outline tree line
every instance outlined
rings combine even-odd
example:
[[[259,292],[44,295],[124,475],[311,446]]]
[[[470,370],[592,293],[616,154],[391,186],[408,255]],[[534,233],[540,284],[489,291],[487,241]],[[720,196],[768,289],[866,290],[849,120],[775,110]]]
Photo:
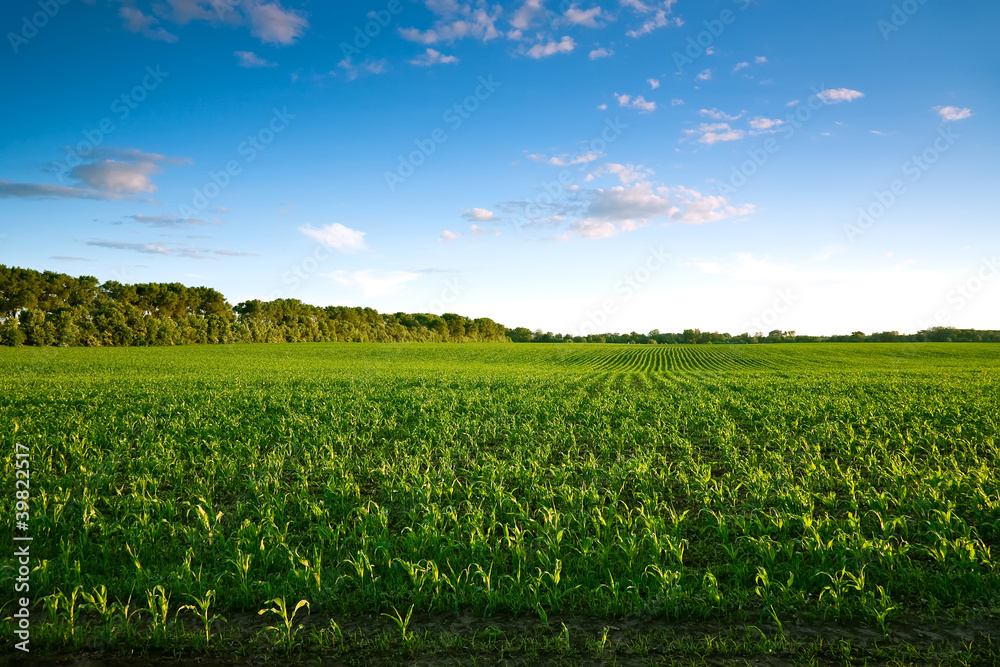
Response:
[[[113,281],[101,283],[92,276],[75,277],[50,271],[43,272],[0,265],[0,344],[8,346],[150,346],[266,342],[488,342],[682,344],[736,344],[828,342],[1000,342],[1000,331],[983,331],[936,327],[909,335],[891,331],[867,335],[859,331],[847,336],[803,336],[791,331],[733,335],[690,328],[680,333],[610,333],[575,336],[517,327],[511,330],[488,318],[472,319],[458,314],[380,313],[372,308],[308,305],[295,299],[249,300],[231,306],[220,292],[206,287],[188,287],[178,283],[151,283],[128,285]]]
[[[914,334],[901,334],[897,331],[891,331],[867,334],[858,330],[849,335],[816,336],[798,334],[794,331],[773,330],[768,333],[744,333],[736,335],[716,332],[704,332],[697,329],[687,329],[680,333],[662,333],[655,329],[645,334],[633,332],[627,334],[617,333],[605,333],[582,336],[566,335],[521,327],[507,331],[508,337],[515,342],[561,343],[570,342],[637,344],[752,344],[845,342],[850,343],[873,342],[1000,342],[1000,331],[990,330],[960,329],[940,326],[920,331]]]
[[[471,319],[457,314],[396,313],[387,315],[370,308],[332,306],[319,308],[294,299],[250,300],[231,306],[220,292],[207,287],[187,287],[179,283],[153,283],[125,285],[113,280],[102,283],[92,276],[75,277],[49,271],[42,272],[0,265],[0,343],[9,346],[154,346],[216,343],[269,342],[480,342],[508,341],[505,327],[488,318]]]

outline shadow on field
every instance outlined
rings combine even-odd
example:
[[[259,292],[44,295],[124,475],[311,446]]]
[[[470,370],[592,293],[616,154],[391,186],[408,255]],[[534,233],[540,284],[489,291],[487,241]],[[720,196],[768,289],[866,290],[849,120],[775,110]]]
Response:
[[[123,655],[121,646],[114,653],[95,650],[77,654],[23,657],[6,654],[0,663],[14,666],[137,667],[148,665],[202,665],[206,667],[274,664],[357,665],[558,665],[744,664],[772,666],[808,664],[935,664],[1000,665],[1000,619],[988,616],[963,622],[896,622],[884,634],[878,629],[846,625],[785,622],[781,628],[772,623],[745,624],[701,623],[638,618],[604,619],[551,615],[546,626],[536,617],[495,616],[486,618],[462,614],[413,616],[409,639],[401,639],[398,627],[385,617],[363,617],[339,621],[339,642],[322,651],[303,642],[289,652],[262,641],[263,623],[254,615],[235,615],[229,619],[233,632],[219,638],[210,654],[151,652]],[[300,637],[329,631],[331,618],[315,613],[302,624]]]

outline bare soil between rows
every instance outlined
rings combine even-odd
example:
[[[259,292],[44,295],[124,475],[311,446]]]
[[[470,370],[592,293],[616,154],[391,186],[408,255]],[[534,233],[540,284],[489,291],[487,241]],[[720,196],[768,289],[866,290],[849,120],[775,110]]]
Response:
[[[73,654],[8,653],[0,657],[0,665],[53,667],[142,667],[148,665],[201,665],[205,667],[275,664],[355,665],[572,665],[731,664],[734,659],[743,664],[770,666],[802,664],[802,647],[849,643],[860,664],[890,664],[886,659],[868,656],[869,651],[878,648],[880,656],[897,649],[910,661],[914,652],[981,646],[1000,647],[1000,617],[987,615],[961,622],[918,619],[895,621],[884,634],[879,628],[831,623],[784,622],[781,629],[775,623],[675,622],[663,619],[632,618],[601,618],[560,615],[550,616],[547,629],[537,616],[481,616],[461,613],[414,615],[408,629],[417,637],[480,637],[479,643],[458,648],[408,651],[398,644],[389,650],[344,648],[324,654],[307,647],[291,655],[266,647],[258,637],[268,622],[255,614],[232,614],[221,628],[221,636],[210,654],[168,653],[116,647],[108,651],[98,646]],[[349,645],[378,637],[399,638],[399,627],[384,615],[346,618],[334,617]],[[562,651],[543,650],[520,656],[514,647],[502,651],[481,640],[485,635],[511,641],[510,647],[524,641],[549,646],[556,637],[568,631],[569,645]],[[314,614],[302,619],[301,636],[329,628],[329,615]],[[711,638],[745,643],[746,652],[714,654],[710,647]],[[784,636],[783,647],[762,652],[755,649],[754,638],[773,640]],[[694,652],[673,649],[679,640],[705,649]],[[605,650],[595,653],[593,640],[599,641],[607,627]],[[846,664],[841,660],[819,658],[813,664]],[[634,655],[636,642],[647,645],[643,655]],[[184,622],[194,631],[194,623]]]

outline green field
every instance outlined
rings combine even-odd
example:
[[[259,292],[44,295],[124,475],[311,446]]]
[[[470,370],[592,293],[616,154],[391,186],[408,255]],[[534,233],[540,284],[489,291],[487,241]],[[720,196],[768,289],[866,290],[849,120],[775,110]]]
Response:
[[[1000,656],[996,615],[1000,608],[1000,347],[986,344],[663,345],[365,344],[330,343],[111,349],[0,348],[0,426],[4,435],[4,489],[13,509],[15,441],[31,451],[32,651],[117,653],[333,656],[349,661],[416,659],[488,664],[498,660],[632,662],[778,656],[792,663],[857,660],[989,663]],[[12,637],[16,562],[5,558],[0,575],[5,637]],[[308,601],[288,627],[277,614],[257,612],[278,607]],[[14,528],[11,508],[3,525],[8,545]]]

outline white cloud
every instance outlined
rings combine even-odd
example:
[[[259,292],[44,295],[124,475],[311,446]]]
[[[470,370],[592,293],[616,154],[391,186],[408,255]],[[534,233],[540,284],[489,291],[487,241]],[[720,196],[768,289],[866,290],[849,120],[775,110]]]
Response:
[[[85,244],[90,246],[132,251],[147,254],[187,257],[197,259],[209,259],[213,256],[241,257],[256,256],[255,253],[241,252],[214,248],[199,248],[194,246],[164,242],[141,243],[101,240],[97,241],[89,241]]]
[[[973,115],[971,109],[967,108],[960,108],[953,106],[947,106],[943,107],[934,107],[934,110],[936,110],[945,122],[951,122],[966,119]]]
[[[528,158],[537,162],[543,162],[555,166],[564,167],[579,164],[585,164],[603,157],[604,153],[592,150],[572,155],[566,153],[556,156],[549,157],[543,154],[529,154]]]
[[[585,217],[571,225],[571,230],[583,236],[598,238],[612,236],[619,231],[629,231],[645,225],[651,220],[659,218],[691,224],[699,224],[748,215],[754,211],[754,206],[734,207],[722,196],[703,195],[698,191],[683,187],[654,187],[650,182],[641,182],[631,186],[618,186],[608,189],[598,189],[591,192]]]
[[[483,222],[495,219],[494,212],[484,208],[473,208],[471,209],[463,209],[463,216],[468,220],[473,220]]]
[[[698,74],[695,78],[701,81],[706,81],[712,78],[712,69],[706,69]]]
[[[351,229],[339,223],[333,223],[319,228],[315,228],[309,224],[299,228],[300,232],[326,246],[342,252],[350,252],[367,248],[364,241],[365,232]]]
[[[419,66],[432,66],[438,64],[450,64],[458,62],[458,58],[450,55],[445,55],[435,49],[428,47],[424,53],[407,62]]]
[[[155,192],[158,188],[151,181],[151,175],[162,171],[161,164],[180,165],[190,164],[190,159],[176,158],[132,148],[96,147],[89,155],[91,161],[80,164],[69,171],[70,177],[90,187],[77,187],[24,183],[15,183],[0,180],[0,198],[12,197],[25,198],[75,198],[104,200],[129,199],[138,194]]]
[[[309,24],[305,17],[300,12],[284,9],[278,2],[268,4],[256,4],[249,7],[248,11],[251,27],[251,34],[265,43],[281,45],[290,45],[300,38]]]
[[[745,62],[740,62],[735,65],[733,69],[734,73],[749,67],[749,62],[743,61]]]
[[[691,224],[699,224],[723,220],[728,218],[741,217],[752,214],[756,208],[751,203],[740,207],[732,206],[724,197],[715,195],[703,195],[695,190],[678,186],[670,190],[681,211],[670,217],[674,220]]]
[[[825,104],[835,104],[845,102],[850,102],[865,96],[859,91],[843,88],[838,89],[826,89],[817,94],[817,98]]]
[[[698,138],[698,142],[710,145],[719,142],[724,142],[733,141],[741,139],[745,136],[745,132],[740,129],[732,129],[728,123],[722,122],[720,123],[702,123],[697,130],[685,130],[685,133],[689,135],[702,134]]]
[[[446,230],[444,230],[438,239],[438,242],[445,242],[453,240],[460,238],[460,234]]]
[[[150,175],[159,171],[159,167],[150,161],[134,163],[106,159],[79,165],[71,170],[70,176],[99,189],[119,194],[153,193],[158,188],[151,182]]]
[[[605,175],[612,175],[617,176],[623,185],[628,185],[633,182],[647,178],[655,172],[640,165],[613,163],[607,163],[588,175],[585,180],[590,181],[597,177]]]
[[[672,25],[679,27],[683,25],[683,21],[679,18],[670,18],[675,0],[666,0],[653,6],[648,5],[638,0],[621,0],[621,4],[640,14],[646,15],[653,14],[645,19],[641,26],[635,29],[627,31],[626,35],[633,38],[645,35],[659,29]]]
[[[511,25],[518,30],[526,30],[539,19],[544,20],[545,13],[544,0],[525,0],[523,4],[517,11],[511,21]]]
[[[685,103],[683,99],[678,98],[674,98],[670,101],[672,106],[677,106],[684,105]]]
[[[356,66],[350,58],[345,58],[338,63],[338,67],[342,68],[345,72],[348,80],[353,80],[360,76],[362,72],[367,72],[373,74],[381,74],[388,70],[388,62],[386,59],[376,60],[367,58]]]
[[[660,81],[654,78],[648,78],[647,81],[652,89],[656,89],[660,87]]]
[[[145,15],[142,11],[132,7],[122,7],[119,11],[119,16],[125,20],[125,28],[131,32],[138,33],[150,27],[151,25],[160,22],[157,18],[149,15]]]
[[[149,162],[176,165],[187,165],[192,163],[191,158],[176,158],[161,154],[148,152],[133,148],[97,147],[90,156],[94,159],[100,159],[107,158],[133,162]]]
[[[764,117],[755,117],[748,122],[751,128],[759,133],[771,133],[775,132],[777,127],[784,124],[784,121],[780,119],[772,119]]]
[[[757,56],[754,61],[757,64],[765,64],[769,62],[766,56]]]
[[[502,10],[497,6],[492,9],[492,14],[483,7],[474,7],[470,4],[462,4],[448,0],[440,2],[432,0],[426,2],[427,7],[439,17],[432,28],[422,31],[416,28],[401,28],[398,32],[405,39],[426,45],[431,45],[441,42],[451,42],[459,39],[472,38],[487,41],[499,37],[500,33],[496,29],[495,24]]]
[[[262,59],[252,52],[246,51],[235,51],[234,54],[239,60],[238,65],[245,68],[275,67],[276,63]]]
[[[565,12],[564,16],[567,21],[572,24],[592,28],[598,28],[602,26],[598,21],[603,18],[608,18],[599,6],[585,10],[581,10],[574,4]]]
[[[633,97],[627,94],[621,94],[615,93],[614,95],[621,107],[637,109],[642,113],[648,113],[656,110],[656,103],[651,101],[646,101],[642,95]]]
[[[171,9],[171,20],[177,24],[184,25],[194,20],[203,20],[210,21],[218,19],[225,11],[233,9],[227,4],[223,7],[216,5],[220,11],[212,11],[202,6],[202,0],[166,0]],[[162,14],[161,8],[157,7],[157,11]]]
[[[614,52],[613,51],[603,47],[589,51],[589,59],[592,60],[612,56]]]
[[[618,234],[621,230],[613,223],[608,221],[594,220],[589,218],[576,221],[570,225],[570,230],[585,238],[609,238]]]
[[[701,109],[697,112],[702,116],[718,120],[736,121],[744,114],[742,112],[736,115],[727,114],[716,108],[710,109]]]
[[[603,103],[599,105],[598,104],[597,109],[602,110],[606,110],[607,108],[607,104]]]
[[[102,200],[123,199],[123,195],[87,188],[26,183],[16,183],[0,179],[0,199],[9,198],[49,199],[58,198],[69,198]]]
[[[561,53],[569,53],[573,51],[575,47],[575,43],[573,39],[568,36],[563,36],[559,42],[553,41],[543,44],[536,44],[527,51],[526,55],[531,58],[538,59]]]
[[[474,224],[470,228],[473,235],[487,235],[500,236],[501,234],[500,229],[487,229]]]
[[[797,105],[800,104],[800,100],[796,99],[792,100],[785,104],[786,107],[792,107]]]
[[[149,15],[143,14],[143,12],[133,7],[122,7],[119,11],[119,15],[124,21],[124,27],[131,32],[139,33],[148,39],[170,43],[176,42],[179,39],[174,35],[161,27],[153,28],[153,25],[159,23],[159,19]]]
[[[150,39],[172,42],[177,41],[177,37],[161,27],[155,27],[161,18],[178,25],[186,25],[193,21],[203,21],[213,26],[248,26],[252,34],[265,44],[288,45],[295,43],[310,25],[305,14],[297,10],[285,9],[279,2],[271,0],[168,0],[152,3],[156,17],[144,13],[135,7],[135,0],[119,0],[125,7],[120,8],[119,14],[124,20],[125,28],[133,32],[138,32]]]
[[[416,272],[406,271],[398,271],[378,272],[369,269],[351,272],[339,270],[326,274],[320,274],[330,278],[344,286],[359,288],[366,298],[385,296],[397,292],[406,283],[418,279],[421,274]]]
[[[137,222],[152,225],[158,227],[195,226],[204,226],[210,224],[202,220],[193,218],[182,218],[168,214],[153,216],[138,214],[126,216]]]

